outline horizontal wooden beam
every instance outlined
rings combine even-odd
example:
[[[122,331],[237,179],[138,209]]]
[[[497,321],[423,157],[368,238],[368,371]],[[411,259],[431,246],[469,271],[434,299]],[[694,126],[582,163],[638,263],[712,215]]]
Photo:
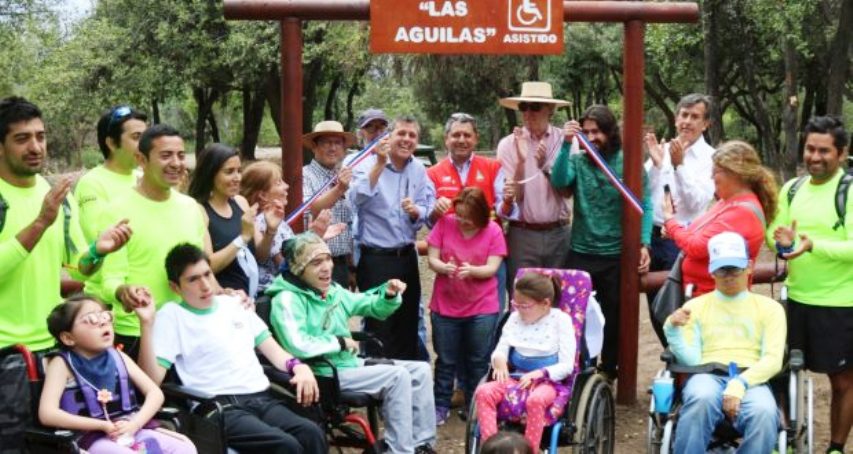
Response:
[[[224,12],[226,19],[247,20],[280,20],[291,17],[307,20],[353,20],[362,21],[370,19],[370,0],[224,0]],[[631,1],[564,1],[564,20],[568,22],[625,22],[635,20],[651,23],[666,23],[697,22],[700,16],[698,4],[693,2],[653,2]]]

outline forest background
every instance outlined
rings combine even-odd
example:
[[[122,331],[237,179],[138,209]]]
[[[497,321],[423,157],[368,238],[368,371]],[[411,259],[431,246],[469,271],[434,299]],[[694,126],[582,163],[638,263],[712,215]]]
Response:
[[[279,23],[258,21],[225,21],[220,0],[0,0],[0,97],[22,94],[41,106],[46,115],[53,171],[95,166],[102,158],[95,144],[95,122],[108,106],[127,103],[148,113],[152,121],[171,123],[184,133],[190,150],[198,151],[210,142],[223,142],[240,148],[244,158],[253,159],[256,146],[279,146]],[[799,132],[809,116],[828,113],[843,116],[849,131],[853,126],[853,0],[700,0],[700,24],[654,24],[646,27],[645,124],[661,137],[674,137],[674,106],[681,95],[696,91],[712,95],[717,102],[708,136],[711,143],[734,138],[746,139],[758,149],[766,163],[786,179],[795,173],[802,144]],[[303,23],[304,47],[304,129],[324,119],[336,119],[351,131],[360,109],[380,106],[391,115],[414,113],[425,126],[421,141],[443,149],[442,126],[452,112],[465,111],[481,119],[480,149],[489,150],[519,122],[514,112],[498,107],[498,98],[517,94],[523,80],[544,80],[553,83],[555,96],[572,101],[572,106],[558,113],[555,124],[577,116],[592,103],[606,104],[622,114],[622,24],[566,23],[564,55],[546,57],[478,56],[370,55],[368,23],[309,21]]]

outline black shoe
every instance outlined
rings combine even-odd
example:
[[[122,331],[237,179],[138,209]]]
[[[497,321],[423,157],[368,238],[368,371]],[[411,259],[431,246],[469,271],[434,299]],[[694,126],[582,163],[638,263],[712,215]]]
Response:
[[[433,447],[428,444],[424,444],[419,446],[414,450],[415,454],[436,454],[436,452],[433,448]]]

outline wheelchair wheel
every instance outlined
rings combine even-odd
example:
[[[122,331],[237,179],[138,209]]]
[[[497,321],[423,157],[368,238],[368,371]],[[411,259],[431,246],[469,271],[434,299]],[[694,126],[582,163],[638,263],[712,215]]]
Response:
[[[814,435],[813,428],[813,383],[812,378],[807,375],[805,371],[802,370],[791,373],[791,379],[795,385],[789,389],[789,400],[794,403],[791,413],[796,417],[791,423],[791,430],[793,438],[788,440],[788,445],[792,447],[794,452],[800,454],[813,453],[813,439]]]
[[[465,454],[477,454],[480,448],[481,442],[479,435],[479,424],[476,409],[476,404],[473,399],[469,406],[468,416],[466,420],[465,443]]]
[[[573,452],[582,453],[610,454],[614,451],[615,437],[615,415],[613,394],[608,381],[599,374],[593,374],[584,384],[576,416],[576,424],[578,437]]]

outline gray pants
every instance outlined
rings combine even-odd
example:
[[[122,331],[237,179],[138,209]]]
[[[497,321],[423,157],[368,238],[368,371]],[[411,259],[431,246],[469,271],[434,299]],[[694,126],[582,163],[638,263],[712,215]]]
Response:
[[[339,370],[339,380],[343,390],[368,393],[374,398],[382,400],[382,412],[385,423],[385,441],[389,447],[391,453],[412,454],[416,447],[426,443],[434,444],[436,433],[435,411],[432,372],[429,363],[421,361],[394,360],[394,365],[375,365]]]
[[[567,263],[571,234],[571,225],[566,225],[549,230],[537,231],[514,226],[510,226],[507,235],[508,256],[507,261],[507,275],[506,282],[508,293],[512,295],[517,269],[529,267],[554,268],[565,268]]]

